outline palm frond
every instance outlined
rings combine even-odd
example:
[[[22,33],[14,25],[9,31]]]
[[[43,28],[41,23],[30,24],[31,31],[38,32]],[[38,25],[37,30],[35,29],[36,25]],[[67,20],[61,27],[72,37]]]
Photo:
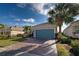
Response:
[[[54,18],[50,17],[49,16],[48,21],[50,24],[54,24],[55,22]]]
[[[78,15],[79,15],[79,4],[75,4],[74,2],[74,4],[66,3],[62,3],[58,4],[55,4],[55,8],[51,10],[50,10],[48,14],[49,14],[51,18],[50,17],[48,21],[51,22],[56,22],[57,19],[55,18],[60,17],[63,21],[64,22],[67,24],[75,20],[74,17]],[[51,20],[50,21],[50,19],[51,19]]]

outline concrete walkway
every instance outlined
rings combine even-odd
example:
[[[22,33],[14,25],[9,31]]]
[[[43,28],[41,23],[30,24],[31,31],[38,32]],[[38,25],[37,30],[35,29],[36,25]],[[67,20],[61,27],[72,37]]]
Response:
[[[57,56],[57,53],[56,44],[54,44],[55,42],[55,40],[54,40],[40,41],[32,39],[33,38],[28,38],[28,40],[21,42],[19,42],[15,44],[2,48],[0,48],[0,56]]]

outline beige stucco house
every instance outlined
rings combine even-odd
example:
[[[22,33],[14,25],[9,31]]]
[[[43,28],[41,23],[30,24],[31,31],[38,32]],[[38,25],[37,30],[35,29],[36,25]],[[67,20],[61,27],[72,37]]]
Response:
[[[24,34],[24,28],[22,27],[12,26],[14,27],[7,27],[0,29],[0,35],[7,36],[15,36],[19,34]]]
[[[24,34],[24,29],[25,28],[21,27],[13,26],[15,27],[11,27],[10,35],[13,36],[15,36],[19,34]]]
[[[56,25],[55,24],[43,23],[41,24],[37,24],[39,25],[32,26],[33,36],[34,38],[39,39],[55,39],[55,34],[57,33],[56,29]]]
[[[79,20],[77,21],[75,21],[70,24],[71,25],[67,27],[63,32],[65,35],[70,36],[74,38],[79,38]]]

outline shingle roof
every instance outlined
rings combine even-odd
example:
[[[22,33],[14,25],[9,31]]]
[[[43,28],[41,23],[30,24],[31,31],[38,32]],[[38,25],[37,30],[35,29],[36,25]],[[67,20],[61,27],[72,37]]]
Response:
[[[50,23],[46,22],[41,24],[39,24],[31,27],[35,27],[41,25],[48,24],[52,25]],[[54,23],[53,25],[55,25]]]
[[[22,27],[17,27],[13,26],[15,27],[11,27],[11,30],[16,31],[23,31],[25,29]]]

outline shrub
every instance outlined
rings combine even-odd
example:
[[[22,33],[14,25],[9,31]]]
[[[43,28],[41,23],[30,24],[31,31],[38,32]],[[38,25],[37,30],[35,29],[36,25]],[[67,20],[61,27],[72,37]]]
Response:
[[[73,51],[71,51],[74,55],[79,56],[79,40],[73,40],[71,44],[72,48],[71,50]]]
[[[79,47],[79,40],[72,40],[71,45],[73,47]]]
[[[60,56],[69,56],[70,54],[70,52],[66,49],[64,45],[60,44],[57,44],[57,49],[59,57]]]
[[[61,41],[61,43],[66,44],[71,44],[71,39],[69,38],[62,38]]]
[[[33,36],[32,32],[31,34],[24,34],[25,39],[26,38],[31,37]]]
[[[23,37],[23,35],[22,34],[18,34],[17,37]]]
[[[11,37],[9,36],[2,36],[4,35],[0,36],[0,40],[10,39],[9,38]]]

